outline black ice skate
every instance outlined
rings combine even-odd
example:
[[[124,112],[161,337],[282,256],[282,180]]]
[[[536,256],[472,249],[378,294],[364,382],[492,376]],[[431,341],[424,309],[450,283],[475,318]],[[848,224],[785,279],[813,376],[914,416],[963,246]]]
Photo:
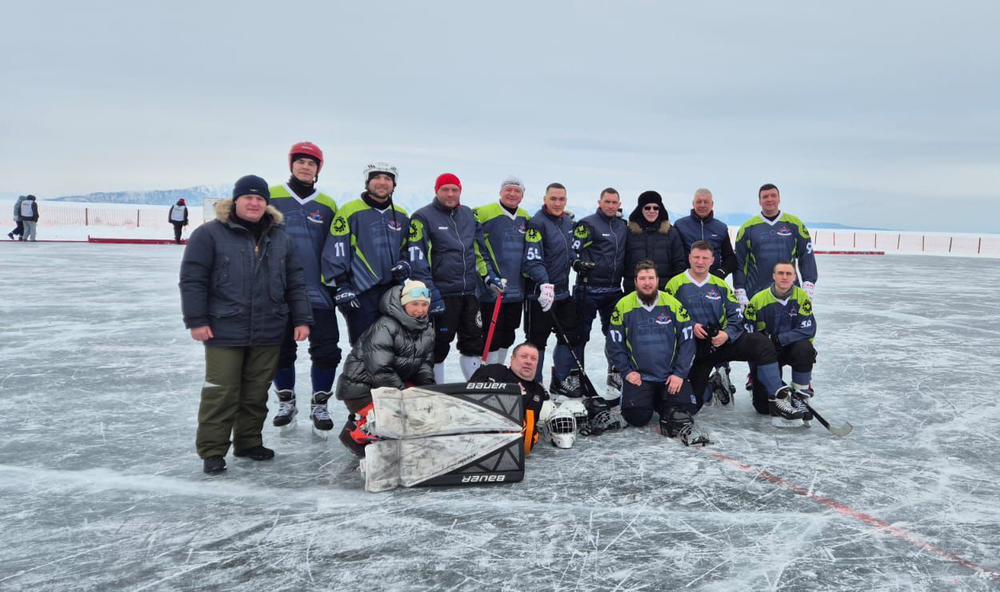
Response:
[[[279,408],[273,419],[273,426],[281,428],[289,428],[294,427],[297,410],[295,402],[295,393],[291,390],[279,390],[277,393],[279,404]]]
[[[691,414],[676,408],[672,408],[667,411],[665,415],[661,414],[660,419],[660,424],[661,434],[668,437],[676,438],[686,446],[697,445],[703,446],[711,443],[710,436],[706,433],[696,429],[694,420]]]
[[[329,433],[333,428],[333,422],[329,414],[327,403],[331,396],[330,392],[319,391],[313,394],[311,402],[311,412],[310,416],[313,423],[313,433],[325,439],[329,437]]]
[[[787,386],[783,386],[777,392],[774,398],[769,401],[769,407],[772,426],[781,428],[798,427],[802,427],[802,411],[796,407],[792,394],[793,392],[791,388]]]

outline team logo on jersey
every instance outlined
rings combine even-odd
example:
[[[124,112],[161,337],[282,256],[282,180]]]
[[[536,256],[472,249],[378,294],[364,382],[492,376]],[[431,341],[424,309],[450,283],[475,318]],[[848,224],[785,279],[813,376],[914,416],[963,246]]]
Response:
[[[533,228],[527,230],[526,237],[527,242],[540,242],[542,238],[540,232]]]
[[[655,323],[659,325],[666,325],[671,324],[672,320],[668,314],[664,313],[660,313],[654,320]]]
[[[806,300],[800,306],[800,311],[802,315],[807,316],[812,315],[812,306],[811,301]]]
[[[391,231],[399,232],[403,230],[402,226],[397,220],[393,219],[387,222],[387,226]]]
[[[706,299],[716,301],[722,298],[718,291],[713,289],[705,294]]]
[[[525,224],[521,224],[516,227],[517,232],[520,234],[526,234],[527,230],[526,226]]]
[[[348,225],[346,221],[343,217],[338,216],[334,221],[333,226],[333,230],[332,234],[337,235],[346,235],[348,232]]]
[[[793,232],[788,226],[782,226],[777,229],[776,236],[788,237],[793,236]]]
[[[311,222],[321,224],[324,222],[322,213],[318,210],[313,210],[307,215],[307,219]]]
[[[575,238],[580,239],[585,239],[589,237],[590,233],[588,229],[585,225],[581,224],[574,229],[573,233]]]
[[[611,324],[619,325],[623,325],[623,317],[619,309],[615,309],[612,313],[610,321]]]

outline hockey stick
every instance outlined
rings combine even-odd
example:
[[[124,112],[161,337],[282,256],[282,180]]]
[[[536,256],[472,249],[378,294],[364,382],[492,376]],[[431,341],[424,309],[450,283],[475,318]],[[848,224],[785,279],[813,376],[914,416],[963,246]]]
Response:
[[[577,356],[572,346],[570,347],[566,334],[553,309],[549,312],[558,335],[566,345],[581,375],[584,386],[589,391],[588,395],[591,397],[599,397],[596,389],[587,375],[585,370],[581,362]]]
[[[843,437],[849,435],[853,430],[853,425],[846,421],[841,424],[833,425],[825,419],[813,408],[807,402],[803,401],[805,406],[819,422],[835,436]]]
[[[482,362],[487,364],[490,351],[490,347],[492,343],[501,308],[503,297],[503,292],[498,292],[493,312],[482,357]]]

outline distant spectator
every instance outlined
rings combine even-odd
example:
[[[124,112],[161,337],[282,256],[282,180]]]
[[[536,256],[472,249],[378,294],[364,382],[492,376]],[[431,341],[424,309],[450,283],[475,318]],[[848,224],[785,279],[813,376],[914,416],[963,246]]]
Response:
[[[169,209],[168,220],[173,226],[174,230],[174,239],[176,244],[180,244],[182,231],[183,227],[188,225],[188,210],[185,199],[181,198]]]
[[[21,204],[20,211],[21,222],[23,223],[23,230],[21,238],[22,241],[29,240],[33,242],[36,240],[36,228],[39,217],[35,195],[28,195]]]
[[[24,226],[21,218],[20,209],[22,203],[27,197],[21,194],[18,198],[13,208],[13,220],[16,224],[15,229],[8,233],[8,237],[12,240],[15,240],[15,235],[17,235],[20,240],[23,240]]]

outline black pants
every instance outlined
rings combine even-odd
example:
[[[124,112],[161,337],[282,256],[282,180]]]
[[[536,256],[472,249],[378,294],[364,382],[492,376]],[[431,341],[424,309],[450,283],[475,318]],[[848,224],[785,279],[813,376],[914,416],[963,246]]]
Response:
[[[713,350],[709,340],[696,339],[697,351],[692,368],[689,374],[690,381],[697,400],[697,406],[700,410],[704,403],[704,396],[711,370],[722,363],[733,361],[746,361],[751,363],[751,368],[755,365],[764,365],[776,362],[777,358],[773,345],[768,337],[759,333],[744,333],[734,342],[727,341],[722,347]]]
[[[24,226],[22,220],[17,220],[15,228],[8,234],[16,235],[19,237],[23,237],[24,231]]]
[[[580,343],[579,329],[580,321],[574,298],[568,298],[561,301],[554,302],[549,312],[544,312],[536,299],[527,301],[525,316],[525,332],[527,341],[538,347],[540,351],[544,352],[549,336],[557,330],[551,317],[556,316],[566,336],[557,334],[557,343],[564,345],[574,346]]]
[[[494,352],[503,348],[509,348],[514,342],[516,329],[520,326],[523,302],[502,302],[489,352]],[[482,333],[484,344],[488,334],[496,302],[482,302],[480,308],[482,323]]]
[[[174,237],[175,243],[180,243],[183,227],[183,223],[172,222],[174,233]]]
[[[371,288],[358,296],[360,307],[356,309],[350,309],[347,313],[342,313],[347,323],[350,345],[354,347],[358,339],[370,326],[376,322],[381,315],[379,311],[379,304],[384,293],[390,289],[392,285],[378,285]]]
[[[665,382],[643,381],[640,386],[635,386],[626,380],[623,384],[621,404],[621,416],[632,426],[643,426],[649,423],[654,412],[658,412],[662,418],[668,413],[671,408],[678,408],[692,414],[697,412],[698,407],[689,382],[685,381],[684,385],[678,394],[672,395],[668,393]]]
[[[478,357],[482,355],[484,345],[482,331],[483,323],[478,298],[474,295],[461,295],[457,296],[444,296],[445,312],[434,317],[435,337],[434,362],[439,363],[444,361],[450,349],[450,343],[458,334],[457,348],[462,355]]]
[[[309,352],[312,363],[311,374],[314,392],[331,390],[336,369],[340,362],[342,354],[339,345],[339,330],[334,310],[313,308],[314,325],[310,325]],[[294,341],[293,328],[289,323],[280,350],[277,373],[275,379],[275,386],[277,390],[293,389],[295,382],[295,374],[294,365],[297,358],[298,343]]]
[[[817,358],[817,353],[812,343],[806,339],[781,347],[772,347],[775,351],[779,367],[791,366],[793,370],[801,372],[810,372]],[[753,386],[753,405],[759,414],[769,414],[769,408],[768,404],[769,394],[759,380],[755,380]]]

